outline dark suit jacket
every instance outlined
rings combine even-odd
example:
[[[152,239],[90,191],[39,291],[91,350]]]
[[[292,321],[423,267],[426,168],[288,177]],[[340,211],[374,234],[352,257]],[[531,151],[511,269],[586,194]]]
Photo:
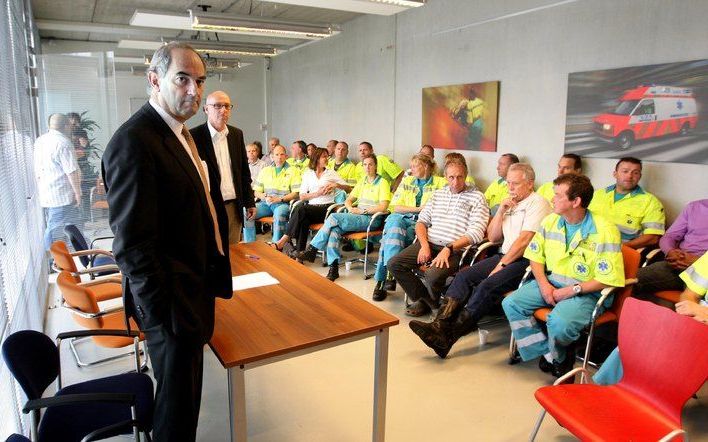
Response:
[[[107,191],[110,226],[115,236],[113,247],[116,260],[123,274],[123,295],[127,315],[135,317],[142,329],[163,326],[167,332],[184,339],[197,339],[204,343],[212,336],[214,320],[214,297],[232,297],[228,250],[228,230],[225,211],[219,188],[218,176],[211,175],[211,193],[218,218],[225,257],[219,254],[214,239],[213,225],[199,174],[186,151],[169,127],[150,104],[146,104],[117,130],[106,148],[102,161],[102,170]]]
[[[231,164],[231,169],[235,190],[237,195],[236,208],[237,215],[243,224],[243,208],[255,207],[255,201],[253,191],[251,187],[251,177],[248,165],[242,130],[227,124],[228,130],[227,140],[229,153]],[[214,169],[218,175],[219,169],[210,132],[207,123],[205,123],[194,128],[190,131],[195,142],[199,150],[200,156],[207,161],[210,169]]]

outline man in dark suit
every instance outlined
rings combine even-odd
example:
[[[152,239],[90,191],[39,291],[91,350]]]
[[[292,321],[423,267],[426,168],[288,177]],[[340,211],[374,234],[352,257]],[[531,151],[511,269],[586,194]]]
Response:
[[[204,108],[208,121],[203,124],[192,129],[191,133],[197,145],[201,157],[207,161],[210,168],[215,168],[220,177],[220,190],[225,204],[228,220],[229,244],[235,244],[241,240],[244,208],[246,208],[246,216],[250,219],[255,215],[256,211],[253,191],[250,185],[251,181],[242,130],[227,124],[233,108],[229,97],[224,91],[215,91],[208,96]]]
[[[107,192],[110,225],[115,235],[113,251],[123,275],[123,291],[126,314],[134,317],[145,335],[157,385],[154,419],[154,437],[156,441],[195,441],[201,396],[203,360],[203,347],[213,333],[215,296],[227,298],[232,296],[225,211],[219,190],[219,173],[202,161],[192,138],[183,123],[198,111],[207,68],[199,55],[187,44],[173,42],[156,50],[147,74],[151,99],[116,131],[108,145],[102,160],[103,174]]]

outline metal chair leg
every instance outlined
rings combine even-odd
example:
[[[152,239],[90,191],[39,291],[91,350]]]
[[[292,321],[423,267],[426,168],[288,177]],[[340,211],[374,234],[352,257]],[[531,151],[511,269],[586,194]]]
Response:
[[[534,441],[546,414],[546,410],[544,409],[543,409],[540,414],[538,418],[532,433],[529,438],[529,441],[532,442]]]

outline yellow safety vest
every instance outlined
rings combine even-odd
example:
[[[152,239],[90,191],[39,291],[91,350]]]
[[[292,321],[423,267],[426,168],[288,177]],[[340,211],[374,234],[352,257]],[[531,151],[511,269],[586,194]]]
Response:
[[[601,215],[615,224],[620,231],[623,242],[636,238],[642,234],[664,235],[665,231],[665,216],[663,204],[653,195],[645,191],[639,186],[619,200],[615,202],[615,184],[604,189],[599,189],[595,191],[593,198],[589,207],[590,210]]]
[[[253,191],[264,193],[267,195],[279,196],[281,197],[293,192],[298,192],[301,181],[301,174],[299,169],[290,165],[286,162],[280,172],[276,173],[276,166],[267,166],[261,170],[257,178],[252,185]]]
[[[293,157],[287,158],[286,162],[292,166],[297,167],[301,172],[302,173],[307,167],[308,169],[309,162],[309,158],[306,154],[302,159],[298,160]]]
[[[572,238],[570,244],[566,247],[566,222],[559,214],[550,214],[542,221],[541,226],[526,249],[524,255],[527,259],[545,265],[547,271],[551,272],[550,279],[565,286],[592,280],[611,286],[622,287],[625,283],[620,234],[614,224],[588,210],[581,225]],[[606,305],[612,304],[610,299]]]
[[[389,210],[393,213],[395,206],[416,207],[416,197],[420,189],[416,184],[416,178],[413,176],[409,176],[402,179],[401,183],[394,193],[389,206]],[[423,185],[423,191],[420,206],[421,207],[426,203],[434,191],[442,188],[446,186],[447,182],[444,178],[436,176],[431,176],[429,180]]]
[[[335,158],[330,158],[326,168],[334,170],[338,173],[340,177],[346,181],[348,185],[355,186],[358,180],[358,173],[356,165],[348,158],[335,170]]]
[[[371,184],[366,177],[359,180],[351,192],[350,196],[356,198],[357,207],[364,209],[368,209],[376,206],[382,201],[390,201],[391,199],[390,185],[386,180],[379,176],[377,176]]]
[[[554,185],[552,181],[544,183],[541,187],[540,185],[539,189],[536,192],[544,198],[550,203],[552,203],[552,199],[554,195],[554,191],[553,187]]]
[[[706,296],[708,289],[708,252],[706,252],[695,262],[678,276],[686,283],[687,288],[702,297]]]
[[[377,159],[377,174],[389,182],[389,184],[393,183],[398,176],[404,172],[402,168],[388,157],[384,155],[376,155]],[[356,171],[357,181],[366,175],[364,171],[362,161],[356,165]]]
[[[490,212],[492,215],[495,214],[501,202],[509,196],[508,187],[506,180],[500,177],[491,183],[485,192],[484,195],[490,208]]]

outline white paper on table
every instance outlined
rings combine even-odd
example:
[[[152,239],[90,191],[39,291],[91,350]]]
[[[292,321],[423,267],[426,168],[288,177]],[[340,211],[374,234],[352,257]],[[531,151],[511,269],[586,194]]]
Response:
[[[232,277],[232,290],[237,291],[271,285],[279,284],[279,281],[266,272],[258,272]]]

